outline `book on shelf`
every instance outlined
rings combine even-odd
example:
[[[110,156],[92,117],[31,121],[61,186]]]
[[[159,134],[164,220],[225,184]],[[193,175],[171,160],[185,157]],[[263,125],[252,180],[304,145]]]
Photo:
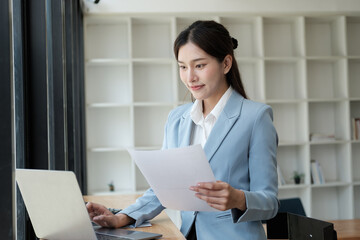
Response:
[[[315,184],[323,184],[325,183],[325,179],[320,163],[316,160],[311,160],[311,171],[312,183]]]
[[[353,133],[352,131],[353,135],[353,139],[356,140],[360,140],[360,118],[352,118],[352,125]]]
[[[336,140],[335,135],[331,134],[315,133],[310,133],[310,136],[309,137],[311,142],[315,142],[328,141],[334,141]]]
[[[317,168],[319,176],[320,184],[324,184],[325,182],[324,174],[323,173],[322,168],[318,161],[316,161]]]
[[[286,182],[281,170],[278,164],[277,166],[278,182],[278,186],[282,186],[286,184]]]

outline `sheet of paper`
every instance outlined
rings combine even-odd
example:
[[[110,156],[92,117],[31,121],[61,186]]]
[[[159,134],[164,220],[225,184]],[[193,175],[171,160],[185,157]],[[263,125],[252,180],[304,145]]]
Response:
[[[188,147],[172,149],[147,151],[143,151],[128,149],[130,154],[160,201],[163,206],[170,209],[189,211],[218,211],[211,207],[202,200],[197,198],[194,191],[189,190],[189,186],[194,186],[199,182],[212,182],[216,181],[214,175],[201,145],[188,146]]]
[[[137,228],[146,227],[150,227],[153,225],[149,222],[151,221],[146,221],[141,224],[136,226]],[[131,224],[124,227],[135,228],[135,223]]]

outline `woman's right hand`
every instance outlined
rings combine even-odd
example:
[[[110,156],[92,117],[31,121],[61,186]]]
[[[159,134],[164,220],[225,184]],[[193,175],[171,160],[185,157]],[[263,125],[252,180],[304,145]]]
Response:
[[[106,207],[100,204],[89,202],[86,206],[91,220],[97,224],[103,227],[113,228],[117,228],[125,226],[135,222],[135,220],[124,214],[117,214],[115,215],[109,211]]]

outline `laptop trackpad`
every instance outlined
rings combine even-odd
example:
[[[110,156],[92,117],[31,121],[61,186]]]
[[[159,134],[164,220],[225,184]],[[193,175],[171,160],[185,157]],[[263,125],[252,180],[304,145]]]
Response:
[[[137,240],[155,239],[160,237],[163,235],[159,234],[151,233],[146,232],[136,231],[118,228],[115,229],[111,228],[102,228],[94,227],[95,232],[101,234],[105,235],[116,236],[124,238],[124,239]]]

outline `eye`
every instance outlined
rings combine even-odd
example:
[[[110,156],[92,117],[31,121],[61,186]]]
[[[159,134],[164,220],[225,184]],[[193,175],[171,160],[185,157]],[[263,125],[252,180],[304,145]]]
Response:
[[[179,66],[180,71],[181,70],[185,70],[186,68],[186,66],[180,65]]]
[[[204,68],[206,64],[197,64],[195,67],[199,69],[200,69]]]

